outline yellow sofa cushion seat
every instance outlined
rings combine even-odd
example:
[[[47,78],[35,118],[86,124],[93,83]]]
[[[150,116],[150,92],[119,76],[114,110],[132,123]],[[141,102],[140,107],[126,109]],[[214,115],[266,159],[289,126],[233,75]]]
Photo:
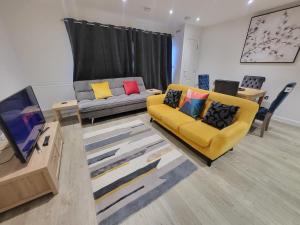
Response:
[[[154,117],[155,118],[160,120],[163,118],[161,117],[167,114],[172,113],[176,110],[173,108],[171,108],[171,107],[164,104],[159,104],[157,105],[153,105],[148,107],[148,113]]]
[[[197,121],[197,122],[185,124],[180,127],[179,132],[181,135],[193,142],[199,146],[203,147],[207,147],[211,144],[212,139],[221,131],[207,124],[200,121]]]
[[[177,132],[179,132],[179,129],[181,125],[192,123],[196,121],[195,119],[177,110],[173,109],[173,112],[165,113],[164,114],[162,117],[162,122],[170,128]]]

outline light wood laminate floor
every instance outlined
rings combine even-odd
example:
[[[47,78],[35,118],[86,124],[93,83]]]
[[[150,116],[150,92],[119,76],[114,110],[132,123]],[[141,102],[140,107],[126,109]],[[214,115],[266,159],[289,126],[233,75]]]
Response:
[[[123,225],[167,225],[171,224],[192,225],[227,225],[231,224],[236,225],[259,224],[279,225],[300,224],[300,129],[276,122],[271,122],[270,131],[265,133],[264,139],[254,135],[248,135],[235,149],[214,162],[211,168],[207,167],[204,161],[186,145],[157,124],[149,122],[149,116],[144,112],[99,121],[94,126],[86,125],[83,129],[90,130],[95,130],[139,118],[168,140],[198,165],[199,169],[145,208],[134,214],[124,221]],[[82,136],[82,127],[71,120],[65,122],[63,129],[65,142],[63,153],[60,177],[60,185],[59,194],[55,196],[48,195],[0,215],[0,224],[7,225],[95,225],[95,214],[91,188],[85,156],[83,151]]]

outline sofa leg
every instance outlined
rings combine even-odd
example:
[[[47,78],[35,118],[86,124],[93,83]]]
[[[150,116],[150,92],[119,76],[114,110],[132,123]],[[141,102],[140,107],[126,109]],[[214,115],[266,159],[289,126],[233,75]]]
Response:
[[[94,118],[91,118],[91,124],[94,125]]]
[[[150,118],[150,122],[153,122],[153,118]]]
[[[233,148],[232,148],[228,151],[233,151]]]
[[[207,160],[207,166],[210,167],[211,167],[211,165],[213,161],[214,160],[208,159]]]

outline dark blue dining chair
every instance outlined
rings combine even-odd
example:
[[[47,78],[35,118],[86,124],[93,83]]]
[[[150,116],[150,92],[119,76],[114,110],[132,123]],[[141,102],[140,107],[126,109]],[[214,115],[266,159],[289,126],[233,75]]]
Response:
[[[267,131],[268,130],[270,121],[272,116],[275,111],[279,106],[285,99],[294,89],[297,83],[295,82],[294,82],[286,85],[282,90],[271,104],[271,105],[268,109],[264,107],[261,107],[256,115],[255,119],[259,120],[263,122],[261,126],[260,137],[263,137],[264,133],[264,131]]]
[[[214,81],[214,92],[216,92],[224,94],[233,96],[237,96],[238,91],[239,87],[239,81],[223,80],[218,79]]]
[[[209,75],[207,74],[200,74],[202,75],[198,75],[198,88],[205,90],[209,90]]]
[[[241,84],[241,87],[252,88],[257,89],[261,89],[262,86],[266,79],[265,77],[260,76],[256,76],[246,75],[246,77],[245,75]]]

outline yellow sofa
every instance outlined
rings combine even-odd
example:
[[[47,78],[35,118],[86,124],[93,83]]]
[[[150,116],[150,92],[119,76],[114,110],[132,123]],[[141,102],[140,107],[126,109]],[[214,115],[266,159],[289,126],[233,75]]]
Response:
[[[148,112],[151,117],[151,121],[154,120],[173,133],[178,137],[187,143],[207,158],[207,165],[210,166],[213,161],[228,151],[233,149],[233,148],[248,132],[259,107],[257,103],[240,98],[195,88],[176,84],[171,84],[167,89],[182,90],[181,102],[182,101],[188,89],[202,93],[209,93],[209,96],[206,102],[205,107],[200,116],[202,118],[206,113],[212,101],[217,101],[229,105],[239,106],[240,108],[236,114],[234,122],[229,126],[221,130],[204,123],[200,120],[196,120],[189,116],[179,111],[179,108],[175,109],[164,104],[163,103],[165,95],[158,95],[147,97],[147,108]]]

